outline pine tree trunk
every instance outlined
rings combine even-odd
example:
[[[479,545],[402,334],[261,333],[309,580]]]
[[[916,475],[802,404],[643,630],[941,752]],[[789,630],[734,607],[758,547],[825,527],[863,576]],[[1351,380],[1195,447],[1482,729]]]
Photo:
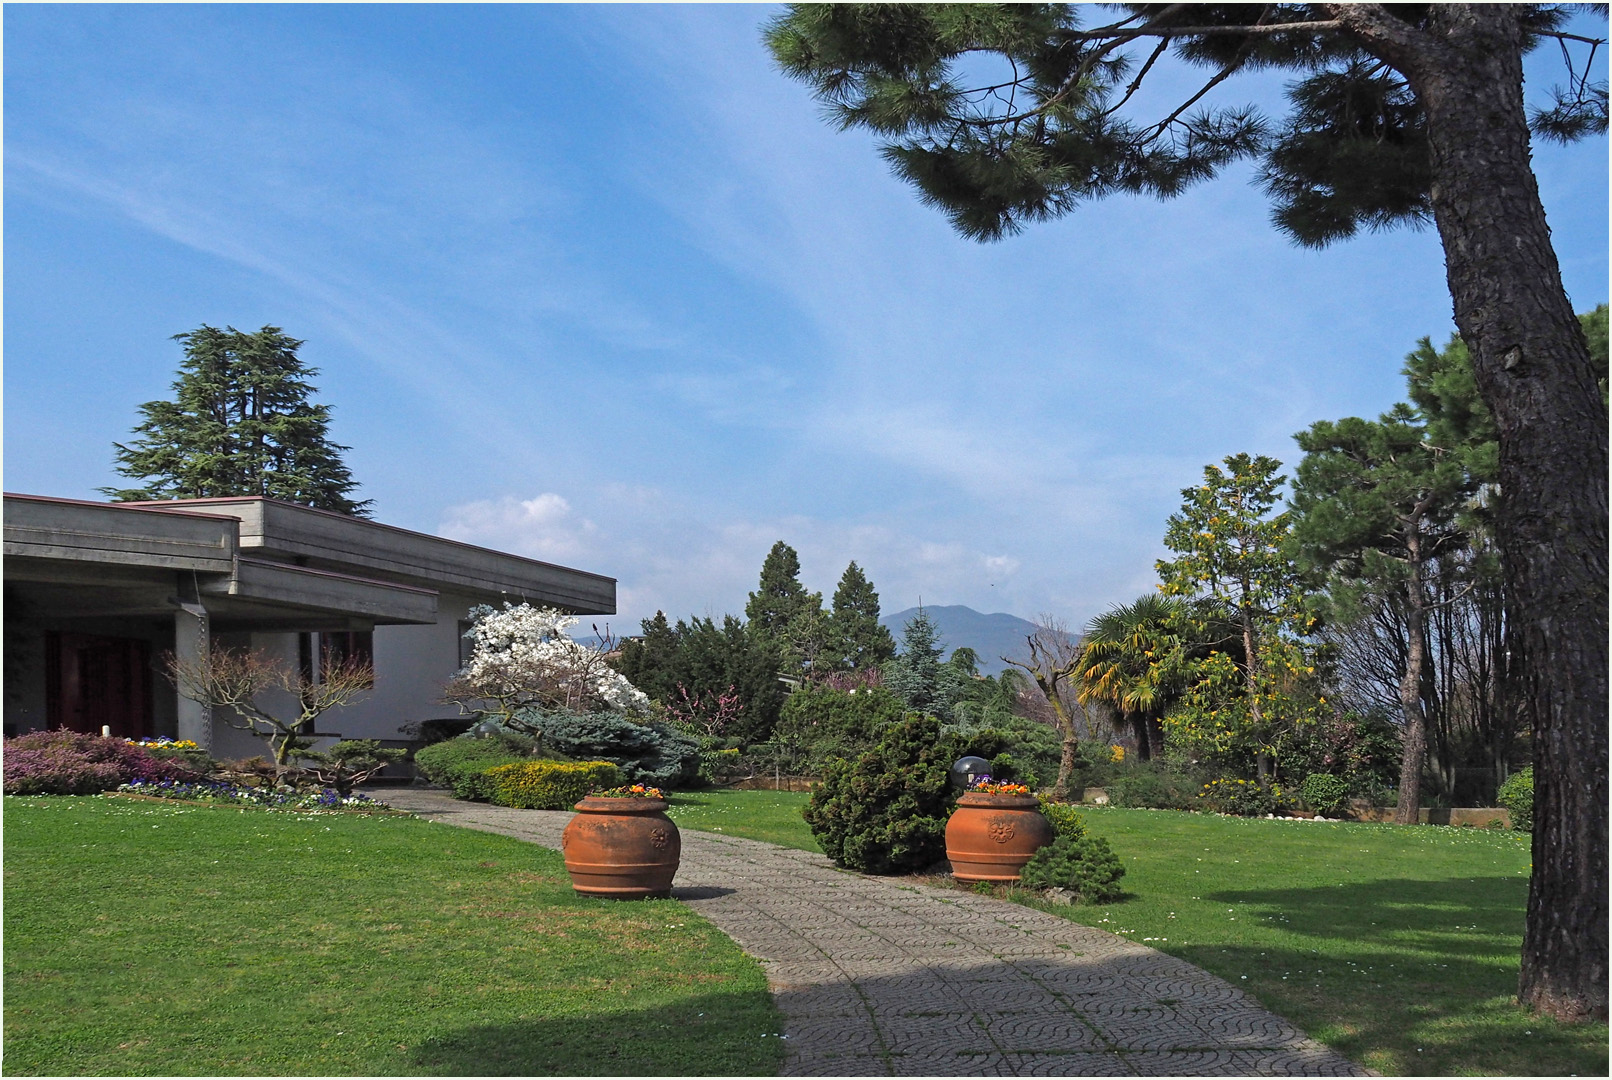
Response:
[[[1069,781],[1074,769],[1078,754],[1078,739],[1071,727],[1063,731],[1059,771],[1053,794],[1057,799],[1066,799],[1069,791]]]
[[[1515,6],[1462,4],[1432,7],[1426,41],[1412,41],[1391,58],[1408,77],[1427,113],[1433,209],[1444,249],[1456,323],[1473,356],[1478,385],[1498,424],[1500,457],[1499,540],[1521,655],[1516,690],[1534,733],[1535,777],[1533,868],[1519,987],[1521,1002],[1563,1020],[1608,1016],[1608,763],[1607,425],[1582,331],[1565,293],[1531,165],[1522,87],[1521,39]]]

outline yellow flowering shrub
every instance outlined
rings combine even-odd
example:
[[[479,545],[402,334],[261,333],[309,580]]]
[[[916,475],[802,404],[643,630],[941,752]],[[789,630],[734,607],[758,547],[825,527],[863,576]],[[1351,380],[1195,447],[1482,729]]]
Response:
[[[517,808],[556,810],[568,809],[595,789],[614,787],[618,781],[618,770],[614,764],[602,761],[566,762],[535,760],[493,767],[485,772],[490,788],[490,801],[495,804]]]

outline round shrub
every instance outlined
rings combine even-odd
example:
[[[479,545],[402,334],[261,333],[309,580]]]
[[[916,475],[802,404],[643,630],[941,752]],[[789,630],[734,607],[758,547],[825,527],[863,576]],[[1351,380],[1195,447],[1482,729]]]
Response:
[[[823,780],[814,790],[803,816],[823,851],[838,865],[870,873],[898,873],[927,867],[944,857],[946,819],[953,800],[949,786],[952,740],[943,740],[937,720],[915,714],[887,729],[875,746],[852,761],[833,759],[826,764]]]
[[[1060,834],[1053,843],[1038,850],[1021,871],[1019,883],[1032,888],[1059,888],[1067,890],[1083,903],[1098,903],[1116,900],[1122,894],[1117,882],[1125,875],[1125,869],[1105,838],[1088,835],[1073,837]]]
[[[121,739],[63,730],[32,732],[4,741],[4,793],[19,795],[50,794],[82,795],[107,791],[136,780],[195,780],[198,774],[181,761],[159,759],[143,748]]]
[[[490,800],[494,789],[493,783],[486,775],[489,770],[500,766],[517,764],[531,760],[530,753],[512,752],[506,740],[493,738],[459,737],[425,747],[416,752],[414,760],[417,771],[429,782],[450,789],[458,799]]]
[[[493,767],[485,772],[492,788],[490,801],[498,805],[519,808],[550,810],[567,810],[594,789],[614,786],[618,778],[618,768],[609,762],[566,762],[536,760]]]
[[[1513,828],[1522,831],[1531,831],[1533,814],[1534,794],[1533,769],[1529,767],[1510,776],[1499,788],[1497,802],[1509,812]]]
[[[1301,787],[1301,792],[1304,803],[1318,813],[1329,816],[1335,814],[1345,801],[1348,791],[1348,785],[1343,779],[1327,773],[1312,773],[1305,777]]]

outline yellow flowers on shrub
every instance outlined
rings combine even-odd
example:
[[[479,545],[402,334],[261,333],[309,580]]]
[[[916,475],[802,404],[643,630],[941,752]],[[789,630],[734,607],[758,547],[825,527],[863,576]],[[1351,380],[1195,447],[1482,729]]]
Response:
[[[1125,748],[1121,745],[1116,744],[1111,746],[1112,756],[1113,763],[1122,763],[1125,756]]]
[[[568,809],[595,789],[612,787],[618,782],[618,770],[614,764],[602,761],[580,762],[562,762],[547,760],[536,760],[494,767],[486,772],[491,788],[490,802],[514,808],[558,810]]]

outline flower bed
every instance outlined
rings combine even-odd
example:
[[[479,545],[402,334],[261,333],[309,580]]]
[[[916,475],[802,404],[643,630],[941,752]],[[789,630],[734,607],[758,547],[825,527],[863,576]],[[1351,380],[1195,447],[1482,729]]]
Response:
[[[390,811],[390,806],[362,794],[342,795],[333,789],[327,788],[319,792],[299,792],[210,781],[185,782],[168,780],[158,781],[138,780],[118,786],[117,793],[142,797],[207,804],[257,806],[267,808],[305,811],[314,810],[343,810]]]

